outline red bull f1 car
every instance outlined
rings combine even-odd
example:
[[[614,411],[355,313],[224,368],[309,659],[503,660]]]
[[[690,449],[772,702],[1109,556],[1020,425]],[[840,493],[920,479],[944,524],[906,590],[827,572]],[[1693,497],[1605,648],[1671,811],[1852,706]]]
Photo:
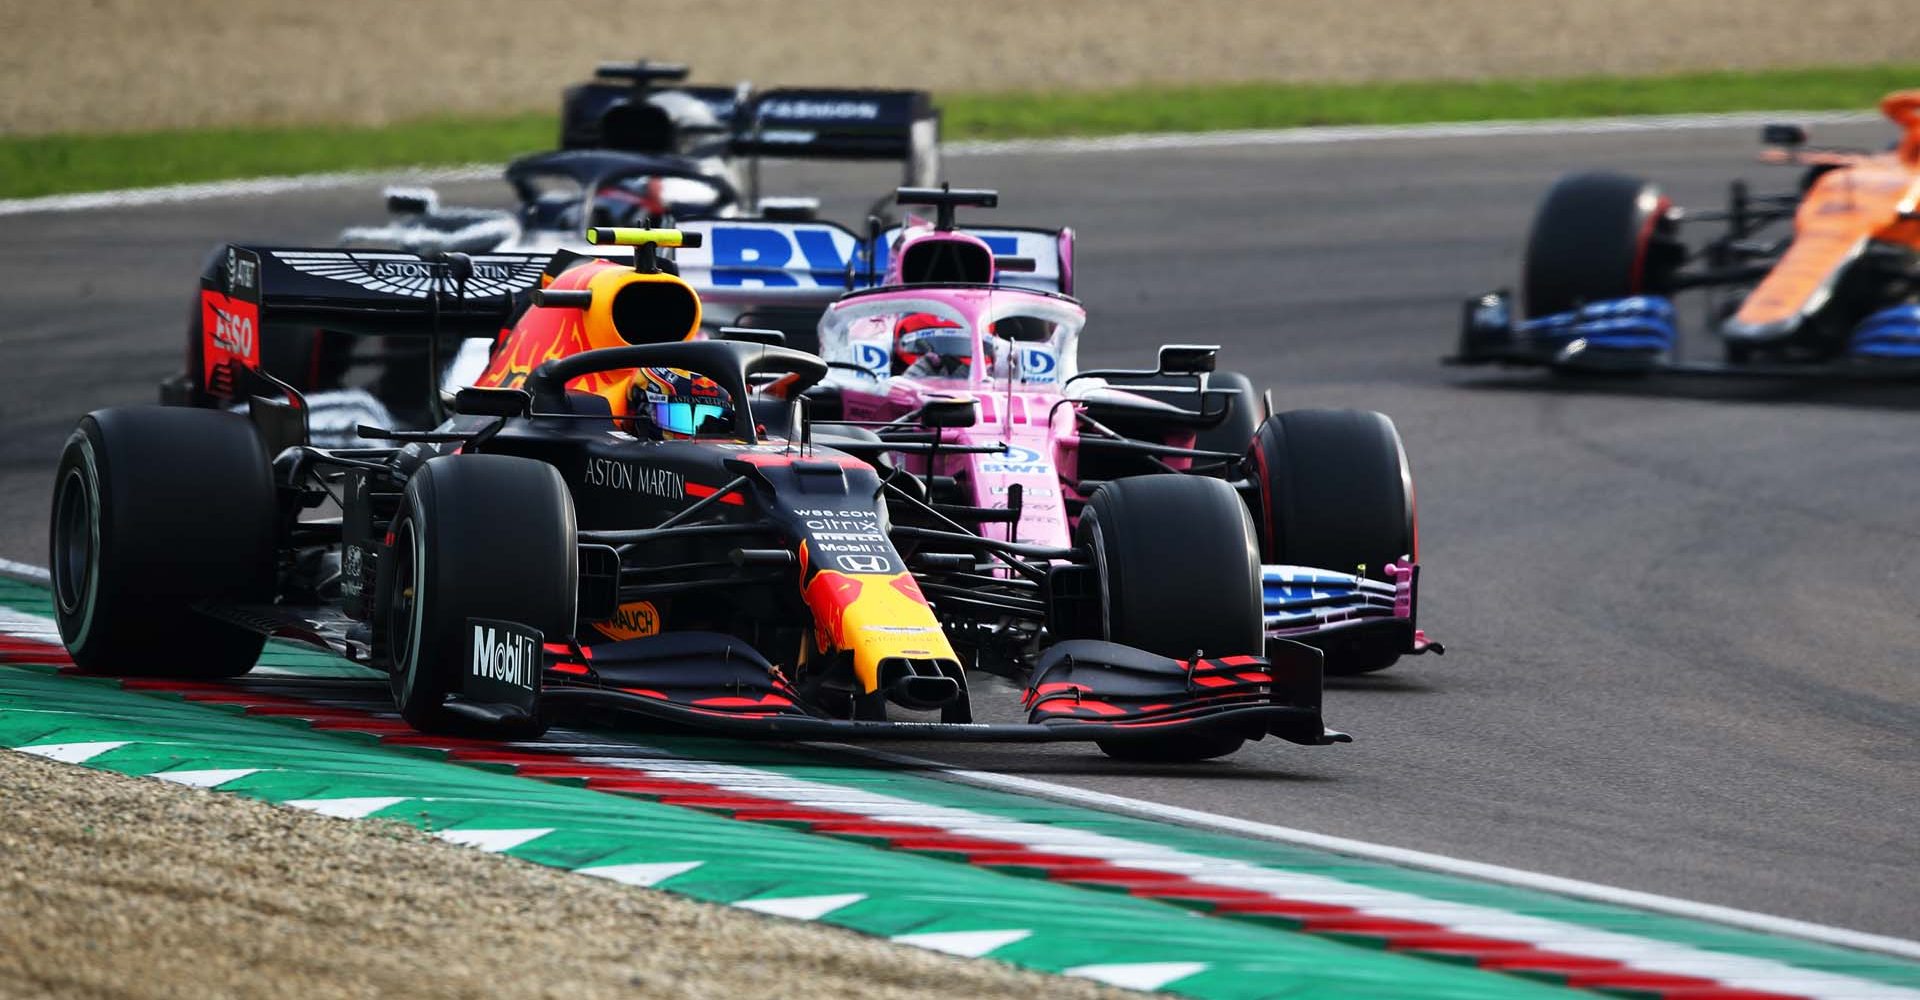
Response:
[[[1649,182],[1614,172],[1569,174],[1553,186],[1538,210],[1524,256],[1521,303],[1502,290],[1466,302],[1455,364],[1542,365],[1559,371],[1725,373],[1769,375],[1910,376],[1920,372],[1920,123],[1920,90],[1889,94],[1880,107],[1902,134],[1885,152],[1808,148],[1805,130],[1791,125],[1766,126],[1764,162],[1805,167],[1797,191],[1760,197],[1736,181],[1725,211],[1683,212]],[[1703,290],[1706,325],[1722,342],[1722,361],[1683,359],[1675,296],[1686,290]],[[1690,225],[1720,223],[1725,231],[1696,245],[1685,239]]]
[[[1236,491],[1219,477],[1142,474],[1089,490],[1068,530],[975,531],[934,469],[957,453],[1006,462],[1017,444],[949,433],[978,417],[971,403],[928,399],[896,427],[919,430],[914,441],[819,417],[808,396],[829,365],[752,332],[701,340],[701,297],[660,258],[661,247],[696,248],[701,236],[675,230],[605,230],[593,233],[598,246],[633,245],[632,260],[578,254],[409,256],[234,245],[201,280],[204,339],[193,362],[209,406],[116,408],[89,413],[72,434],[58,468],[50,536],[53,587],[62,638],[83,671],[217,677],[247,672],[270,635],[307,642],[388,673],[399,714],[421,730],[530,738],[559,713],[613,710],[648,723],[779,739],[1090,740],[1117,757],[1171,761],[1216,757],[1267,735],[1311,746],[1346,740],[1321,722],[1321,651],[1264,628],[1257,531]],[[425,431],[360,426],[358,447],[323,448],[310,441],[301,394],[260,369],[261,335],[278,321],[364,335],[424,339],[497,333],[497,344],[476,384],[441,394],[435,365],[425,387],[444,416]],[[975,721],[968,668],[998,671],[1022,683],[1024,723]],[[321,252],[367,279],[399,262],[429,272],[426,282],[396,288],[306,267]]]

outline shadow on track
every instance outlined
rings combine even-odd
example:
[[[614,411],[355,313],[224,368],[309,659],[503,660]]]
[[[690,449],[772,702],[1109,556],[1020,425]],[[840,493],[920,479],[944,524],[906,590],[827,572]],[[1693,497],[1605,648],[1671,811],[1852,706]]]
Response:
[[[1324,679],[1324,688],[1328,691],[1376,692],[1384,694],[1402,694],[1423,695],[1444,693],[1443,689],[1420,677],[1412,677],[1388,672],[1345,677],[1337,676]]]
[[[1809,378],[1797,379],[1786,376],[1713,376],[1671,373],[1630,376],[1563,374],[1531,371],[1480,375],[1451,382],[1453,386],[1471,391],[1495,393],[1526,393],[1797,405],[1814,405],[1841,408],[1920,412],[1920,380]]]

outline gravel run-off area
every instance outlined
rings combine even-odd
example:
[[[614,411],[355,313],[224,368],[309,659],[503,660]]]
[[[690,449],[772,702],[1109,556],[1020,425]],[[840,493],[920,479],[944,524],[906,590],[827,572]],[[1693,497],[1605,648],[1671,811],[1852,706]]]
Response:
[[[0,135],[292,122],[379,123],[422,116],[552,110],[559,85],[581,78],[598,60],[646,56],[689,62],[703,81],[903,86],[972,91],[1077,89],[1160,83],[1477,79],[1907,62],[1920,50],[1920,23],[1912,0],[1553,0],[1189,0],[1173,4],[1143,0],[971,0],[898,0],[885,4],[832,0],[709,0],[696,4],[539,2],[535,0],[333,0],[318,4],[269,0],[79,0],[60,4],[10,0],[0,13]]]
[[[749,913],[545,868],[444,843],[402,823],[335,819],[150,779],[126,777],[0,750],[0,997],[212,1000],[225,997],[332,997],[769,998],[844,1000],[919,997],[1123,997],[1133,995],[1084,981],[1043,976],[989,961],[964,961],[835,929]]]

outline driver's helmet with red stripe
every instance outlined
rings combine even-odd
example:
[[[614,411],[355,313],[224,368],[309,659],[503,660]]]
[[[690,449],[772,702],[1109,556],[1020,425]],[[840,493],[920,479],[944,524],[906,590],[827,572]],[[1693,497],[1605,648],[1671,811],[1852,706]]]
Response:
[[[928,330],[958,330],[963,329],[957,321],[932,313],[916,312],[902,315],[894,324],[895,361],[896,373],[910,367],[926,353],[925,349],[913,335]]]

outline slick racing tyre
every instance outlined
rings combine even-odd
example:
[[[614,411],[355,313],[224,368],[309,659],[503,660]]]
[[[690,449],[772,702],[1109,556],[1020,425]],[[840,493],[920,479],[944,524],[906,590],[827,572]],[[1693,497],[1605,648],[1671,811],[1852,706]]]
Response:
[[[1254,516],[1265,562],[1349,573],[1361,572],[1374,579],[1387,579],[1382,567],[1404,556],[1417,556],[1417,518],[1411,474],[1397,430],[1389,418],[1377,412],[1353,410],[1297,410],[1278,413],[1261,426],[1249,455],[1248,467],[1255,486]],[[1328,652],[1325,667],[1329,674],[1363,673],[1388,667],[1398,658],[1399,649],[1356,647]]]
[[[521,457],[490,455],[449,455],[428,460],[409,480],[376,597],[376,644],[391,664],[391,692],[405,721],[424,732],[456,732],[495,738],[532,738],[544,727],[513,726],[512,731],[474,732],[475,724],[444,709],[447,697],[462,688],[467,619],[476,618],[516,623],[540,630],[548,641],[565,642],[574,634],[577,587],[577,547],[574,508],[564,480],[551,465]]]
[[[1655,185],[1638,178],[1609,172],[1587,172],[1563,176],[1550,190],[1537,211],[1524,254],[1522,284],[1526,315],[1538,317],[1567,312],[1587,303],[1645,294],[1666,294],[1672,290],[1671,278],[1685,254],[1669,215],[1670,204]]]
[[[1106,640],[1183,660],[1198,652],[1210,657],[1263,654],[1263,613],[1255,535],[1246,510],[1234,489],[1222,480],[1184,475],[1153,475],[1108,482],[1092,495],[1077,524],[1078,543],[1091,551],[1101,583],[1101,627]],[[1154,741],[1101,741],[1099,745],[1108,755],[1129,760],[1172,762],[1205,760],[1230,754],[1241,746],[1244,738],[1171,734]]]
[[[241,415],[175,407],[133,406],[96,411],[83,418],[66,443],[56,474],[50,533],[50,572],[59,631],[76,666],[88,673],[203,678],[239,675],[251,669],[263,646],[263,636],[196,611],[201,602],[269,603],[273,601],[277,504],[269,462],[251,424]]]

